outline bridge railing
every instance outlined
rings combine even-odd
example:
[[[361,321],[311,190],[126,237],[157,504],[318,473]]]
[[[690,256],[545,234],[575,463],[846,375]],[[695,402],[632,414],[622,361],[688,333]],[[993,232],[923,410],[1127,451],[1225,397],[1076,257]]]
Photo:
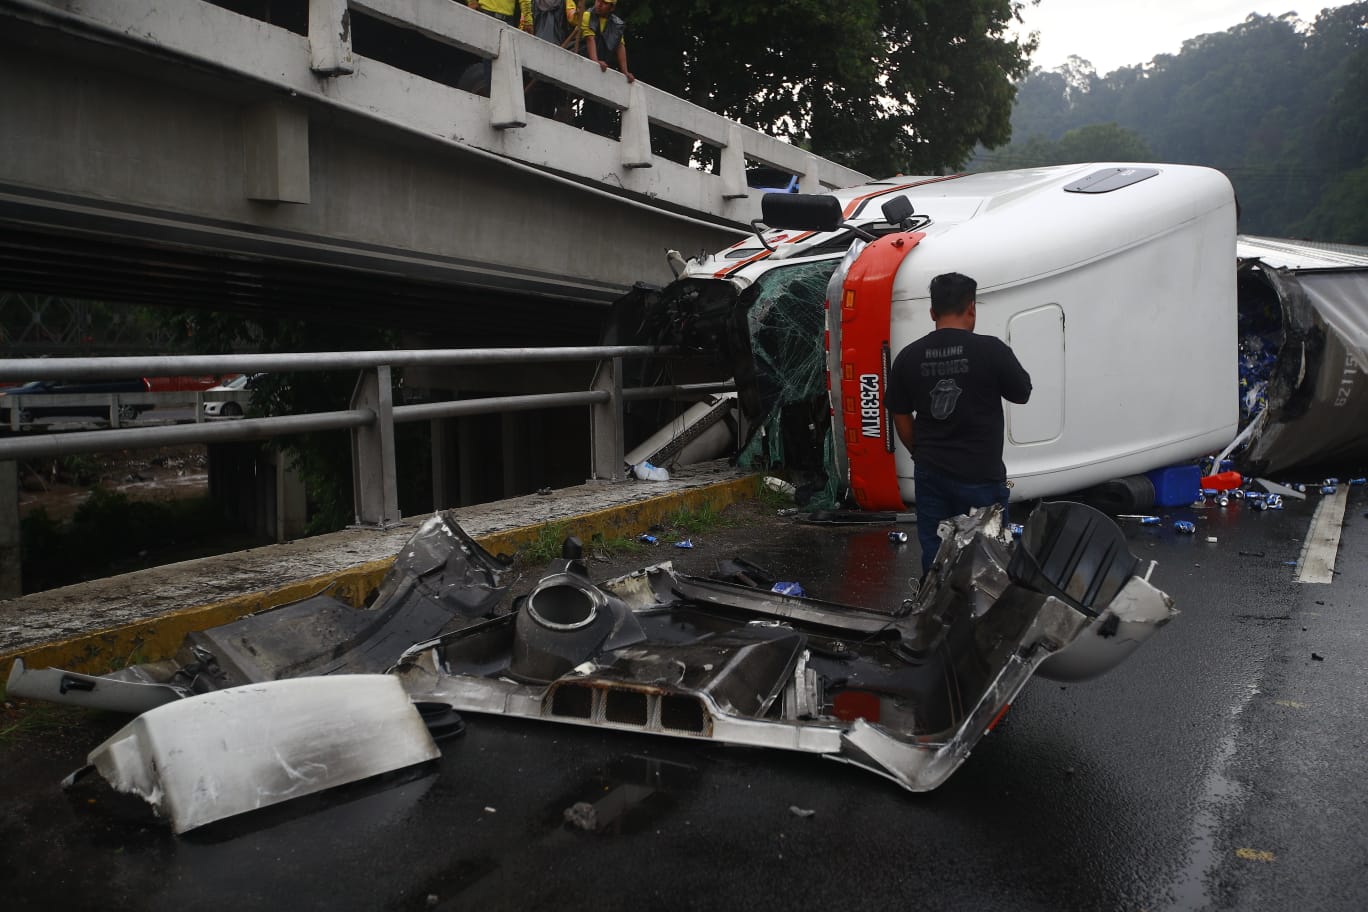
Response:
[[[865,182],[866,176],[639,81],[630,83],[614,69],[603,73],[592,61],[450,0],[298,0],[308,4],[307,37],[203,0],[101,0],[97,3],[74,3],[69,0],[6,0],[4,5],[29,18],[55,22],[65,30],[92,32],[103,41],[141,47],[161,58],[169,55],[202,67],[243,76],[279,91],[274,100],[249,113],[261,142],[249,158],[253,199],[301,202],[308,200],[307,103],[326,105],[433,139],[528,165],[585,186],[723,224],[742,226],[759,216],[759,193],[746,186],[748,161],[799,176],[801,190],[813,192]],[[402,61],[383,62],[353,52],[351,18],[359,15],[381,21],[492,62],[490,97],[478,96],[404,70]],[[527,111],[526,87],[539,80],[620,112],[619,136],[605,137]],[[678,134],[717,148],[718,173],[663,158],[652,151],[652,129]]]
[[[355,523],[379,528],[400,520],[393,426],[408,422],[562,407],[590,407],[591,478],[615,482],[626,478],[623,408],[626,401],[688,397],[734,390],[732,381],[632,388],[621,385],[625,359],[682,356],[682,351],[651,346],[587,346],[583,347],[414,350],[120,358],[0,359],[0,380],[112,379],[121,377],[309,371],[359,371],[348,409],[185,425],[17,435],[0,438],[0,462],[116,450],[261,439],[315,431],[347,429],[351,435]],[[398,405],[392,399],[392,370],[411,367],[565,363],[599,362],[591,389]]]

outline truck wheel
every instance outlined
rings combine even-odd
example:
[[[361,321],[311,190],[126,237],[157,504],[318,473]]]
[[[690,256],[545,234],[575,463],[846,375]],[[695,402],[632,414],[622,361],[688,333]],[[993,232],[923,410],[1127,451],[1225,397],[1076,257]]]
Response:
[[[242,406],[235,402],[226,402],[221,411],[221,415],[225,417],[237,417],[243,414]]]
[[[118,414],[121,422],[137,420],[141,410],[138,407],[130,405],[123,405],[119,407]]]
[[[19,413],[19,421],[21,425],[28,425],[33,423],[34,419],[33,412],[29,409],[21,409]]]

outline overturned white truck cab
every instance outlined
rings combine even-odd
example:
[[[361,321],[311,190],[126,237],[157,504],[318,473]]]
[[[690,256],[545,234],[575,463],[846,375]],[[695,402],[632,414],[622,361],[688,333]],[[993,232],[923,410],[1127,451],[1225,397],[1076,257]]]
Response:
[[[736,378],[744,418],[742,462],[785,465],[808,481],[801,499],[817,508],[847,501],[869,510],[895,510],[915,499],[911,457],[896,442],[883,402],[888,366],[901,348],[932,329],[928,283],[941,272],[963,272],[978,281],[978,331],[1008,341],[1032,378],[1034,392],[1026,405],[1007,404],[1004,456],[1014,501],[1054,495],[1217,453],[1256,415],[1242,404],[1241,348],[1243,335],[1236,270],[1236,202],[1230,182],[1215,169],[1169,164],[1094,163],[1000,172],[892,179],[821,195],[769,194],[756,232],[721,252],[689,259],[673,283],[656,293],[639,288],[619,302],[611,339],[681,344],[720,353],[724,371]],[[1290,320],[1279,313],[1256,329],[1275,360]],[[1303,383],[1308,370],[1304,348],[1265,372]],[[1273,398],[1267,382],[1269,414],[1280,411],[1292,388]]]

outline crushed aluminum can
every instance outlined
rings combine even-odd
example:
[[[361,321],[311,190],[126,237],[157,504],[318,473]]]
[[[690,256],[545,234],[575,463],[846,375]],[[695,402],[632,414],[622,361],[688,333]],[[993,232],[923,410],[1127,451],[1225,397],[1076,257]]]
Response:
[[[1174,522],[1174,529],[1178,532],[1186,534],[1195,534],[1195,524],[1189,521],[1184,521],[1180,520]]]
[[[898,531],[890,531],[888,534],[888,539],[891,543],[898,544],[906,543],[908,540],[908,536],[906,532]]]
[[[1283,501],[1281,495],[1273,494],[1269,494],[1265,502],[1269,509],[1283,509]]]
[[[1320,487],[1320,493],[1323,495],[1334,495],[1337,491],[1336,485],[1326,484]]]
[[[675,542],[673,546],[676,548],[685,549],[693,549],[694,547],[691,539],[687,539]]]
[[[1140,518],[1140,523],[1143,525],[1158,525],[1161,521],[1160,517],[1156,516],[1144,516]]]
[[[1011,523],[1008,527],[1010,533],[1014,538],[1018,538],[1023,534],[1024,528],[1022,524]]]
[[[1339,483],[1339,479],[1336,477],[1328,477],[1321,482],[1322,486],[1337,486]]]
[[[799,597],[806,597],[806,593],[801,584],[797,582],[779,581],[774,584],[771,591],[781,595]]]
[[[654,545],[658,543],[658,537],[645,533],[638,536],[638,541],[647,544]]]
[[[1268,503],[1262,498],[1260,499],[1251,499],[1249,502],[1249,506],[1256,511],[1264,511],[1268,509]]]

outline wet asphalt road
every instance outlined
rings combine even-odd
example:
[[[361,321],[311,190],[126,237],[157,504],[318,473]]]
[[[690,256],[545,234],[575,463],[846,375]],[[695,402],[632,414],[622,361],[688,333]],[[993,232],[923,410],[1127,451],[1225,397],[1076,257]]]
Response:
[[[334,792],[178,838],[149,818],[141,802],[89,787],[63,793],[56,782],[119,721],[91,723],[74,736],[69,755],[14,758],[0,785],[0,876],[6,909],[268,910],[890,908],[1001,910],[1361,910],[1368,907],[1368,633],[1368,490],[1350,492],[1333,584],[1294,583],[1295,567],[1319,496],[1264,514],[1241,508],[1170,511],[1199,523],[1195,538],[1161,527],[1124,525],[1135,553],[1161,561],[1154,578],[1184,612],[1123,665],[1101,679],[1065,687],[1042,679],[1030,682],[1005,721],[939,791],[911,795],[872,774],[816,758],[469,715],[466,736],[446,743],[435,767],[401,779]],[[743,556],[830,599],[860,603],[900,600],[917,566],[917,545],[889,546],[884,529],[795,527],[752,543]],[[587,833],[564,825],[562,812],[577,801],[598,802],[602,830]]]

